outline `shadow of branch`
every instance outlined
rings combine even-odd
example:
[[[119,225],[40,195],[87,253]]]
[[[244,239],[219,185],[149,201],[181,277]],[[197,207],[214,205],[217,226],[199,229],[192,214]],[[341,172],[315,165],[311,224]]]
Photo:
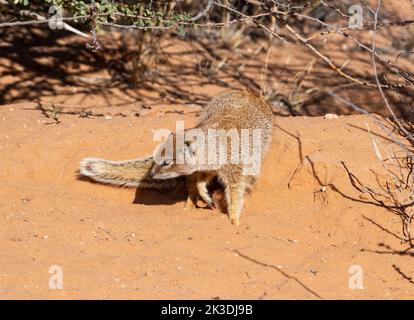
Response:
[[[304,289],[315,297],[319,299],[324,299],[317,293],[313,290],[307,286],[305,284],[295,277],[290,275],[276,266],[262,262],[259,261],[244,254],[237,250],[232,249],[234,250],[229,250],[236,253],[241,257],[249,261],[259,265],[263,267],[266,267],[271,268],[277,271],[281,274],[286,278],[294,281],[298,284]]]

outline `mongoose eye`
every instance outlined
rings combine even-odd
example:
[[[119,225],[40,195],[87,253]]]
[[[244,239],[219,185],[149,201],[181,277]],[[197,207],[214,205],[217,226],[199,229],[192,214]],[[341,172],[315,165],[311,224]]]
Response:
[[[171,165],[173,162],[173,160],[171,159],[168,159],[164,160],[164,161],[162,165],[167,166]]]

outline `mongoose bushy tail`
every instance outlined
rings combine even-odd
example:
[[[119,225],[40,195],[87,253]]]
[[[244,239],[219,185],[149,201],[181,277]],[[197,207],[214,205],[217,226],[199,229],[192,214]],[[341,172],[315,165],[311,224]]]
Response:
[[[184,187],[186,183],[186,177],[180,177],[169,179],[154,179],[149,176],[149,174],[154,164],[154,161],[152,156],[145,157],[131,160],[119,161],[113,161],[97,158],[83,158],[80,164],[80,174],[89,178],[95,181],[107,184],[128,187],[137,187],[151,189],[180,189]]]

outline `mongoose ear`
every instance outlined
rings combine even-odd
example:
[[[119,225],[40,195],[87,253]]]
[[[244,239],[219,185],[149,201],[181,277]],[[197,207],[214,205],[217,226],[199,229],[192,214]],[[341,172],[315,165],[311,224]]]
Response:
[[[184,148],[184,150],[185,160],[191,163],[195,163],[196,159],[196,143],[191,141],[185,141]]]
[[[185,143],[185,147],[192,156],[195,156],[196,154],[196,139],[193,139],[193,141],[186,141]]]

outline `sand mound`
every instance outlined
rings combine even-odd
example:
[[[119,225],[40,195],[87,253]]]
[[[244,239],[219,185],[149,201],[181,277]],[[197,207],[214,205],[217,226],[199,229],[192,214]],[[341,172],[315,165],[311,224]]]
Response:
[[[390,212],[374,203],[351,182],[354,176],[365,186],[376,186],[387,175],[373,151],[372,134],[384,150],[392,150],[392,145],[373,121],[365,116],[345,116],[334,119],[297,117],[275,118],[274,142],[263,168],[263,174],[252,194],[247,196],[241,227],[234,227],[219,210],[199,209],[192,213],[184,212],[183,196],[152,191],[113,188],[77,179],[76,172],[80,159],[89,156],[120,160],[149,154],[157,143],[152,141],[151,129],[166,127],[174,130],[176,120],[184,120],[189,127],[196,122],[196,113],[161,113],[155,110],[141,117],[111,117],[79,118],[73,115],[62,115],[59,124],[45,117],[30,103],[1,106],[0,112],[0,144],[2,168],[0,172],[0,251],[0,297],[11,298],[286,298],[414,298],[412,282],[406,279],[414,276],[411,254],[401,242],[402,232],[400,219]],[[53,264],[63,267],[63,290],[49,290],[49,269]],[[351,290],[349,283],[353,265],[362,266],[364,290]],[[373,134],[367,133],[367,124]]]

